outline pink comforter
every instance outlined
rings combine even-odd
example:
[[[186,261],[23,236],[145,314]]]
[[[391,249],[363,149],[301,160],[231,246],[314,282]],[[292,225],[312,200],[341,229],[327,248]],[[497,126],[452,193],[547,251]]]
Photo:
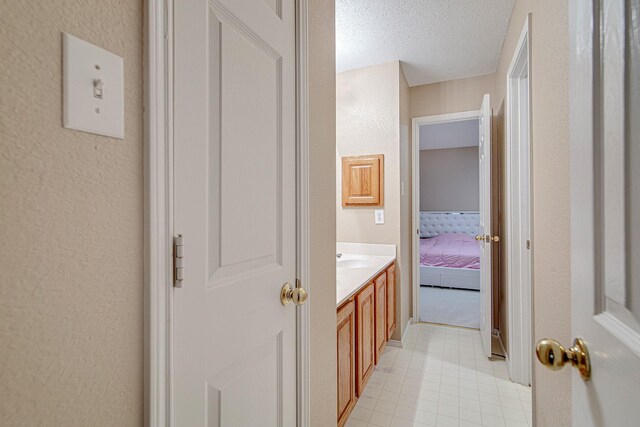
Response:
[[[470,235],[454,233],[448,233],[430,238],[424,238],[420,239],[420,263],[426,266],[457,268],[480,269],[480,263],[479,257],[480,253],[479,243]]]

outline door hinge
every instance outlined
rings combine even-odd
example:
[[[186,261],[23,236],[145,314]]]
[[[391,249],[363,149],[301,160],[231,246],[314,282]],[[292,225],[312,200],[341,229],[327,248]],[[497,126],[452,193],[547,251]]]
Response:
[[[530,249],[531,247],[531,240],[527,240],[526,243],[526,249]]]
[[[173,259],[174,265],[173,269],[174,281],[174,287],[179,288],[183,287],[184,261],[184,243],[182,234],[178,234],[174,237],[173,252]]]

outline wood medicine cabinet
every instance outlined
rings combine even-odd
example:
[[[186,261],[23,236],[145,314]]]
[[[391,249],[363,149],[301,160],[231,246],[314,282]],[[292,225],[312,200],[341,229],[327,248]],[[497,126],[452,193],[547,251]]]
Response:
[[[348,207],[366,206],[379,207],[384,206],[384,154],[373,155],[342,157],[342,207]]]

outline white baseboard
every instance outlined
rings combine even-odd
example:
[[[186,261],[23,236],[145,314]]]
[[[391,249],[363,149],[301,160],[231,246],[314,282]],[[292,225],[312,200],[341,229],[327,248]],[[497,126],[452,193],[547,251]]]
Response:
[[[411,316],[407,322],[406,326],[405,326],[403,334],[401,338],[401,340],[388,340],[387,345],[394,347],[402,348],[404,347],[403,343],[405,342],[406,336],[408,329],[409,325],[414,322],[412,322],[413,318]]]

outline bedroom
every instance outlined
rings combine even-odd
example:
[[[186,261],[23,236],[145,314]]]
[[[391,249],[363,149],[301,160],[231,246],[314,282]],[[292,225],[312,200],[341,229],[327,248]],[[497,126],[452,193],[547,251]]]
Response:
[[[419,253],[416,261],[419,265],[419,319],[426,322],[479,329],[480,325],[480,246],[475,237],[479,234],[479,186],[478,117],[451,122],[439,122],[423,124],[419,126],[419,153],[416,173],[419,178]]]

